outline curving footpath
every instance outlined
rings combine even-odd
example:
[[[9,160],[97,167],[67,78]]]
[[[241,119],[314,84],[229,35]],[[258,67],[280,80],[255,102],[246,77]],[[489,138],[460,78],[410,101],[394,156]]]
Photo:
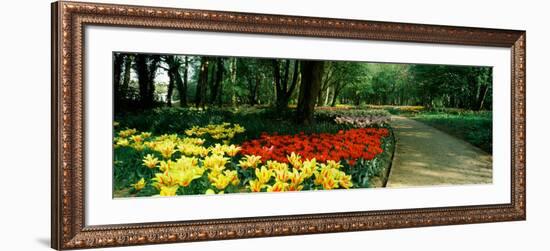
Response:
[[[387,187],[402,187],[463,184],[486,184],[492,182],[492,156],[478,148],[468,143],[422,123],[400,116],[393,116],[391,122],[396,138],[396,149]]]

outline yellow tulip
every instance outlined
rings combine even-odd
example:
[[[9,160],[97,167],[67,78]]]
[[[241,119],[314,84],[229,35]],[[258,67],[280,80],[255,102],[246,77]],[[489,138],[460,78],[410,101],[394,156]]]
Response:
[[[173,167],[175,163],[171,160],[167,160],[169,161],[159,161],[160,165],[159,169],[164,172],[164,171],[168,171],[169,170],[173,168],[171,167]]]
[[[283,182],[287,182],[290,178],[290,174],[288,170],[279,170],[275,169],[274,171],[275,173],[275,177],[277,181]]]
[[[248,189],[252,192],[261,192],[261,189],[267,186],[258,180],[250,180],[249,183]]]
[[[167,140],[165,140],[160,144],[156,146],[155,150],[161,153],[162,156],[166,159],[170,159],[172,155],[175,151],[174,149],[175,147],[175,143],[171,141]]]
[[[154,157],[155,156],[151,154],[147,154],[144,158],[143,161],[144,165],[149,168],[151,169],[156,167],[159,163],[159,162],[158,158]]]
[[[223,143],[225,144],[229,143],[225,140],[232,139],[236,133],[241,133],[245,131],[244,128],[239,125],[234,125],[232,128],[230,123],[224,123],[220,124],[210,124],[206,126],[202,127],[194,126],[186,131],[185,129],[185,134],[189,136],[194,136],[192,135],[201,136],[205,134],[209,134],[213,139],[221,140],[225,142]]]
[[[276,161],[274,161],[268,160],[266,163],[267,167],[271,170],[288,170],[288,165],[285,163],[280,163]]]
[[[337,162],[333,160],[328,160],[327,162],[327,166],[330,166],[328,167],[338,169],[342,167],[342,164],[341,166],[340,161]]]
[[[222,190],[226,188],[229,184],[231,182],[231,178],[226,176],[226,175],[221,174],[213,178],[212,186],[213,184],[218,190]]]
[[[119,138],[116,143],[116,146],[120,147],[124,147],[129,146],[130,142],[129,143],[128,139],[123,138]]]
[[[179,187],[178,185],[173,185],[175,186],[162,186],[160,190],[160,196],[175,196],[177,191]]]
[[[351,180],[351,175],[343,175],[339,180],[338,184],[342,187],[348,189],[353,186],[353,184]]]
[[[300,191],[304,188],[303,187],[302,185],[290,184],[289,183],[288,190],[289,191]]]
[[[156,173],[154,178],[152,178],[153,182],[152,186],[160,190],[162,186],[170,186],[177,185],[177,182],[173,179],[174,178],[167,173],[169,172],[165,172],[163,173]]]
[[[251,168],[256,168],[258,164],[261,164],[261,156],[249,155],[245,155],[245,160],[240,160],[239,162],[239,166],[244,169]]]
[[[262,184],[266,184],[270,180],[273,175],[273,171],[268,169],[264,166],[263,166],[260,168],[255,169],[255,174],[258,179]]]
[[[303,161],[302,166],[303,168],[308,169],[314,171],[317,167],[317,163],[315,158],[314,158],[310,160]]]
[[[234,184],[232,185],[237,186],[240,182],[239,177],[238,179],[238,174],[236,170],[225,170],[224,173],[224,175],[230,179],[231,184]]]
[[[325,177],[318,172],[315,172],[314,175],[315,175],[314,184],[317,185],[321,185],[324,181]]]
[[[226,158],[221,155],[217,155],[216,154],[209,156],[205,157],[203,161],[203,165],[205,168],[219,170],[223,170],[229,159],[230,158]]]
[[[143,141],[143,137],[142,139],[141,135],[133,135],[129,138],[132,140],[136,143],[141,143]]]
[[[200,138],[196,138],[184,137],[186,138],[181,138],[180,141],[181,144],[187,144],[198,145],[202,145],[205,141],[205,140]]]
[[[157,137],[156,140],[161,142],[166,141],[170,141],[174,143],[175,142],[178,140],[178,135],[176,134],[164,134],[162,135]]]
[[[233,131],[237,133],[241,133],[245,132],[245,128],[239,125],[240,124],[235,124],[233,128]]]
[[[193,126],[193,127],[187,130],[185,130],[185,134],[189,136],[192,136],[194,133],[195,135],[198,128],[197,126]]]
[[[144,143],[145,146],[151,149],[155,149],[158,144],[158,142],[154,141],[148,141]]]
[[[338,182],[332,178],[325,178],[323,181],[322,185],[325,190],[330,190],[336,188],[338,188]]]
[[[287,158],[292,166],[296,169],[300,169],[302,167],[301,156],[296,154],[293,152],[292,151],[291,155],[287,155]]]
[[[178,159],[177,159],[172,168],[173,169],[185,170],[189,170],[198,166],[198,159],[194,157],[190,157],[182,156]]]
[[[140,143],[136,142],[132,144],[131,147],[137,151],[143,151],[145,146],[144,145],[143,143],[139,142]]]
[[[142,177],[139,181],[134,184],[132,184],[132,187],[137,191],[139,191],[145,187],[146,183],[145,184],[145,179],[143,178]]]
[[[185,187],[189,186],[191,182],[195,179],[200,178],[202,175],[197,174],[194,170],[184,170],[175,169],[168,171],[168,173],[167,173],[175,182],[181,186]]]
[[[297,169],[293,169],[293,172],[289,174],[290,183],[293,185],[297,186],[301,184],[303,182],[304,178],[304,177],[301,172],[300,173]]]
[[[212,154],[217,155],[223,156],[225,154],[226,150],[226,145],[216,144],[212,147],[209,149]]]
[[[317,165],[315,159],[314,159],[310,161],[305,161],[300,170],[301,172],[301,176],[305,179],[310,178],[317,170]]]
[[[282,182],[278,181],[272,186],[268,186],[267,189],[268,192],[281,192],[288,191],[289,185],[289,184]]]
[[[127,130],[123,130],[119,132],[119,136],[122,138],[125,138],[135,134],[138,131],[135,129],[125,129]]]
[[[225,149],[226,154],[231,157],[234,157],[241,149],[241,147],[236,146],[232,144],[233,145],[231,145]]]
[[[202,146],[200,146],[188,143],[178,144],[178,150],[183,154],[189,156],[200,156],[204,157],[208,155],[209,151],[208,149]]]
[[[142,138],[147,138],[151,137],[152,134],[149,132],[143,132],[140,134]]]

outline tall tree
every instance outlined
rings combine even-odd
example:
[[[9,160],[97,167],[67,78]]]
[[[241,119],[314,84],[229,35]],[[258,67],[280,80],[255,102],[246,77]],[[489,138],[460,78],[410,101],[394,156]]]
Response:
[[[314,123],[314,110],[315,106],[321,85],[324,67],[324,61],[303,61],[301,69],[302,79],[300,89],[298,104],[296,113],[297,117],[297,122],[301,124],[309,125]]]
[[[113,80],[114,98],[116,103],[120,103],[121,97],[121,76],[123,69],[125,55],[121,53],[114,53],[113,58],[114,56],[113,63]]]
[[[184,56],[183,78],[182,80],[180,77],[179,82],[176,78],[176,85],[178,89],[180,104],[181,107],[186,107],[187,105],[187,98],[188,80],[188,76],[189,58],[186,56]]]
[[[139,91],[140,97],[140,101],[142,108],[149,108],[153,107],[154,103],[154,92],[155,88],[154,81],[159,64],[160,60],[160,56],[156,55],[138,54],[136,57],[135,62],[136,72],[138,76]]]
[[[248,79],[249,97],[249,103],[250,105],[254,105],[258,104],[257,95],[258,97],[258,91],[261,83],[263,79],[263,76],[259,74],[253,77]]]
[[[217,100],[218,101],[218,105],[221,106],[221,102],[223,77],[225,72],[224,65],[224,59],[222,58],[216,58],[215,61],[215,71],[212,83],[213,82],[210,94],[211,94],[210,101],[210,103],[214,104]]]
[[[265,79],[269,78],[266,76],[271,76],[272,72],[272,64],[271,60],[259,59],[248,59],[244,60],[239,60],[239,64],[238,69],[239,69],[237,81],[243,84],[241,89],[241,85],[233,85],[232,87],[240,90],[242,94],[244,100],[247,100],[249,105],[255,105],[260,102],[259,98],[260,90]],[[272,93],[261,93],[266,95],[270,95]]]
[[[198,107],[203,107],[205,106],[206,98],[206,91],[207,91],[209,71],[208,72],[209,66],[209,57],[201,57],[198,75],[198,78],[195,99],[195,106]]]
[[[288,109],[288,103],[296,86],[298,82],[299,68],[299,62],[294,59],[293,65],[292,76],[292,80],[290,80],[290,76],[291,60],[279,60],[273,59],[272,61],[274,82],[275,83],[276,103],[276,107],[277,111],[282,111]],[[281,69],[281,63],[283,63],[283,67]]]
[[[346,87],[355,85],[359,82],[365,82],[366,71],[365,64],[363,64],[352,62],[333,62],[330,64],[330,68],[333,72],[330,81],[330,86],[333,91],[333,95],[331,103],[331,106],[335,106],[339,96]],[[358,98],[356,95],[354,98]]]
[[[237,73],[238,67],[237,65],[239,60],[236,57],[231,60],[230,61],[230,68],[229,66],[230,72],[230,81],[232,87],[234,87],[230,89],[230,101],[232,106],[235,106],[236,104],[236,97],[235,88],[234,88],[237,84]]]
[[[323,76],[322,82],[317,100],[317,106],[323,106],[327,104],[330,93],[330,87],[333,82],[334,76],[334,70],[333,63],[331,62],[325,62],[325,68]]]
[[[180,87],[181,77],[180,72],[179,72],[183,62],[179,56],[172,55],[168,55],[163,57],[165,63],[167,64],[168,68],[165,68],[166,71],[169,78],[169,82],[167,90],[167,104],[170,108],[172,105],[172,99],[174,87],[177,86],[178,89],[182,89]]]
[[[133,60],[133,55],[129,54],[128,53],[125,57],[124,63],[124,67],[122,83],[120,88],[120,92],[122,101],[126,101],[127,97],[126,95],[128,91],[131,78],[131,71]]]

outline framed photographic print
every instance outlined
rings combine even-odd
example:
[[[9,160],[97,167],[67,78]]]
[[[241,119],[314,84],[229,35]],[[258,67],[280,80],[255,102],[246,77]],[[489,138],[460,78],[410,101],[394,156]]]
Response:
[[[54,2],[52,10],[52,248],[69,249],[382,229],[521,220],[526,218],[525,150],[525,31],[242,13],[75,2]]]

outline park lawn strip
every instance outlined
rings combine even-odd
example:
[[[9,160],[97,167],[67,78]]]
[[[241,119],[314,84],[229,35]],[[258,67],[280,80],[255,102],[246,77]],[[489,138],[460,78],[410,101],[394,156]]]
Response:
[[[410,117],[411,118],[431,126],[465,141],[480,148],[486,152],[492,154],[492,112],[471,112],[460,114],[453,114],[438,112],[423,112]]]

